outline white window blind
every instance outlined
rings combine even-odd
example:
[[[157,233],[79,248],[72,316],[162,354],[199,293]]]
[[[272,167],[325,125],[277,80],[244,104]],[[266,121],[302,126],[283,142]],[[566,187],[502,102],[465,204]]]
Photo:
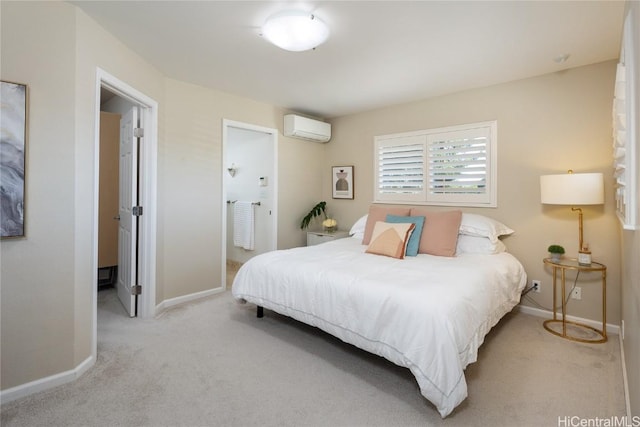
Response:
[[[617,67],[613,108],[613,162],[614,172],[616,209],[617,215],[625,229],[640,229],[640,222],[638,209],[637,190],[638,180],[636,158],[637,143],[636,138],[637,133],[634,112],[636,108],[634,104],[635,82],[635,69],[637,62],[633,56],[634,52],[631,27],[632,23],[631,16],[626,17],[623,33],[623,40],[620,61]]]
[[[400,137],[377,144],[377,190],[380,200],[397,201],[410,201],[423,199],[425,190],[424,179],[425,149],[426,136],[417,136],[413,137]]]
[[[490,150],[489,144],[490,133],[487,128],[480,128],[471,130],[434,134],[427,137],[429,160],[428,168],[429,174],[429,193],[433,201],[451,201],[456,200],[462,202],[476,198],[480,201],[485,199],[487,194],[487,173],[490,166],[487,156]]]
[[[384,202],[465,206],[496,206],[496,185],[497,123],[493,121],[466,125],[375,137],[375,186],[376,190],[375,201]]]

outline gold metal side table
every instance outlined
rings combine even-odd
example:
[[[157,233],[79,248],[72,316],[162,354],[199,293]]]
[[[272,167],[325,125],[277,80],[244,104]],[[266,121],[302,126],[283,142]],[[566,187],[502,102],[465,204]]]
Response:
[[[569,258],[564,258],[559,261],[554,261],[550,258],[544,258],[543,263],[552,267],[553,281],[553,319],[546,320],[543,324],[545,329],[555,335],[571,340],[586,343],[603,343],[607,341],[606,326],[606,266],[597,262],[592,262],[591,265],[582,265],[578,263],[577,259]],[[567,270],[574,270],[580,272],[602,272],[602,331],[584,324],[567,320],[566,313],[565,274]],[[567,323],[581,328],[585,328],[596,333],[600,336],[595,339],[585,339],[567,334]],[[559,269],[561,280],[562,310],[562,319],[558,319],[556,311],[557,286],[557,275]],[[550,326],[554,323],[562,323],[562,333],[555,331]]]

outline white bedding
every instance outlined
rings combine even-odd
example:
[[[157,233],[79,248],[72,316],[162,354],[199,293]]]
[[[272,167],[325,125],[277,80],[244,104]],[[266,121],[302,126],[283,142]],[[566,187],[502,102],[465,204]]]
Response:
[[[460,255],[452,258],[423,255],[398,259],[364,253],[366,246],[357,238],[344,238],[313,246],[270,252],[252,258],[239,269],[231,289],[235,298],[253,303],[319,328],[345,341],[410,369],[418,382],[422,395],[436,406],[443,418],[468,396],[464,374],[465,366],[477,360],[477,351],[491,327],[517,304],[527,279],[524,269],[516,258],[506,252],[492,255]]]

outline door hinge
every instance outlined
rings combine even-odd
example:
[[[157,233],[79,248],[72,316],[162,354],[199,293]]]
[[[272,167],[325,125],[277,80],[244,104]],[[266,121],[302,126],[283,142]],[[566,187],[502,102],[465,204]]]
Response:
[[[131,287],[131,295],[141,295],[142,288],[141,285],[135,285]]]
[[[132,215],[135,216],[142,216],[143,214],[143,207],[141,206],[134,206],[132,209]]]
[[[134,137],[139,138],[145,137],[144,136],[144,129],[142,128],[134,128]]]

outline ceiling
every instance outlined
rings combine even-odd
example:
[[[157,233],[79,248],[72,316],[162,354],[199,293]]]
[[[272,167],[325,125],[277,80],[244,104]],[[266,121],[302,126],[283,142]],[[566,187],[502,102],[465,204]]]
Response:
[[[112,1],[72,1],[106,29],[168,77],[254,99],[310,115],[329,118],[539,75],[617,58],[619,54],[624,4],[619,1],[328,1],[297,2],[275,1]],[[274,47],[260,36],[260,27],[268,16],[280,10],[294,8],[308,10],[329,24],[331,32],[328,42],[311,51],[291,52]],[[562,54],[571,54],[565,62],[553,61]]]

